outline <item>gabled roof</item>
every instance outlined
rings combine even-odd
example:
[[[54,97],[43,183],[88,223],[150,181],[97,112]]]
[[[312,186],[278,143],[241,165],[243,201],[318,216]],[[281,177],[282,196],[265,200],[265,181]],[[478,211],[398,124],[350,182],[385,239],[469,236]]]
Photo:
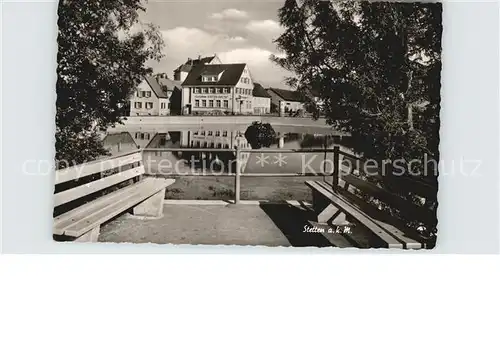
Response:
[[[176,81],[166,78],[158,78],[158,82],[160,85],[161,86],[166,87],[168,91],[174,91],[177,87],[177,89],[181,89],[181,85],[180,82]]]
[[[239,81],[242,74],[247,64],[219,64],[217,65],[200,65],[194,66],[182,84],[183,86],[218,85],[232,86],[236,85]],[[218,82],[202,82],[201,75],[208,74],[217,75],[223,73]]]
[[[155,77],[149,76],[147,77],[145,77],[145,78],[147,82],[150,86],[153,91],[158,98],[168,98],[168,97],[163,90],[158,82]]]
[[[215,54],[214,56],[200,58],[198,59],[188,59],[185,63],[181,65],[176,69],[173,71],[175,72],[179,71],[188,72],[192,69],[193,66],[200,64],[208,64],[215,58]]]
[[[284,100],[287,101],[295,101],[302,102],[305,100],[301,93],[297,91],[285,90],[286,89],[269,88],[268,90],[273,92]]]
[[[272,98],[262,86],[261,84],[257,83],[254,82],[253,96],[256,97],[257,97]]]

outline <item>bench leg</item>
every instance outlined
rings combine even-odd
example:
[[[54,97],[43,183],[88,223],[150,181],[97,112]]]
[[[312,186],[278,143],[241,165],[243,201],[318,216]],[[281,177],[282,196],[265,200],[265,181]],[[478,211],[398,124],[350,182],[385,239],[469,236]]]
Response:
[[[76,239],[75,238],[75,242],[98,242],[98,237],[100,234],[100,226],[98,226],[94,228]]]
[[[146,217],[151,217],[158,218],[163,215],[163,207],[166,189],[162,190],[140,204],[133,208],[133,215],[137,216]]]

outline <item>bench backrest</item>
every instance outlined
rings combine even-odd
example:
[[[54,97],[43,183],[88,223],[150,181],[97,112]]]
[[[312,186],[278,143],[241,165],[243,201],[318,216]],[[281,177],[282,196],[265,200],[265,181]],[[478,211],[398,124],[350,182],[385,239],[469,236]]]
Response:
[[[142,153],[139,149],[133,151],[66,168],[56,171],[55,182],[56,187],[64,183],[77,182],[77,186],[55,193],[54,198],[54,207],[60,206],[119,184],[128,180],[141,177],[145,172],[144,166],[142,162]],[[105,176],[105,171],[112,174]],[[97,179],[90,177],[97,174]]]
[[[433,223],[436,219],[434,208],[424,205],[428,200],[434,203],[437,197],[437,188],[430,184],[405,176],[398,177],[398,183],[400,188],[411,189],[413,193],[421,197],[425,202],[421,205],[416,205],[396,194],[375,184],[379,181],[383,180],[384,175],[379,166],[362,159],[358,157],[341,152],[340,162],[341,166],[340,178],[346,190],[350,186],[359,190],[363,193],[398,209],[403,213],[411,214],[414,220],[420,220],[426,223]],[[373,183],[361,178],[361,174],[369,174],[375,182]]]

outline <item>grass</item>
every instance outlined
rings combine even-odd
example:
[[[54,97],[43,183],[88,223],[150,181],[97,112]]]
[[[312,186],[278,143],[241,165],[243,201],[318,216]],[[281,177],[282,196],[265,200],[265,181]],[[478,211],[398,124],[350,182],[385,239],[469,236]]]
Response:
[[[281,201],[290,200],[305,201],[312,202],[310,189],[304,184],[306,180],[323,180],[324,177],[244,177],[241,180],[241,187],[240,198],[243,200],[258,200]],[[167,188],[166,195],[166,199],[199,200],[234,200],[234,177],[205,177],[183,176],[176,178],[176,182]]]

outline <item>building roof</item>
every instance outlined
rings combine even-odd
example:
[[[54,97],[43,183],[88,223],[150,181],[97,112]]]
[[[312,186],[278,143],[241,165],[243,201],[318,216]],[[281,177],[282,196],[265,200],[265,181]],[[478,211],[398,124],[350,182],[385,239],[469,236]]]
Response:
[[[185,72],[190,72],[193,66],[200,64],[208,64],[215,58],[215,54],[214,56],[212,56],[195,59],[194,60],[189,58],[185,63],[181,65],[176,69],[175,68],[174,72],[180,71]]]
[[[254,97],[258,97],[271,98],[271,97],[266,90],[267,89],[264,89],[262,85],[258,83],[254,83],[253,95]]]
[[[286,89],[269,88],[268,90],[272,91],[273,92],[284,100],[287,101],[295,101],[302,102],[305,100],[301,93],[297,91],[285,90]]]
[[[177,87],[177,89],[181,89],[181,83],[177,81],[172,80],[167,78],[158,78],[158,82],[161,86],[166,87],[168,91],[174,91]]]
[[[147,77],[145,77],[145,78],[147,82],[150,86],[155,94],[158,98],[168,98],[168,97],[158,82],[155,77],[149,76]]]
[[[182,84],[184,86],[198,86],[207,85],[232,86],[236,85],[239,81],[244,69],[246,68],[246,64],[228,64],[206,65],[200,65],[194,66]],[[221,72],[222,74],[218,82],[202,82],[201,78],[203,74],[204,75],[216,75],[220,74]]]

